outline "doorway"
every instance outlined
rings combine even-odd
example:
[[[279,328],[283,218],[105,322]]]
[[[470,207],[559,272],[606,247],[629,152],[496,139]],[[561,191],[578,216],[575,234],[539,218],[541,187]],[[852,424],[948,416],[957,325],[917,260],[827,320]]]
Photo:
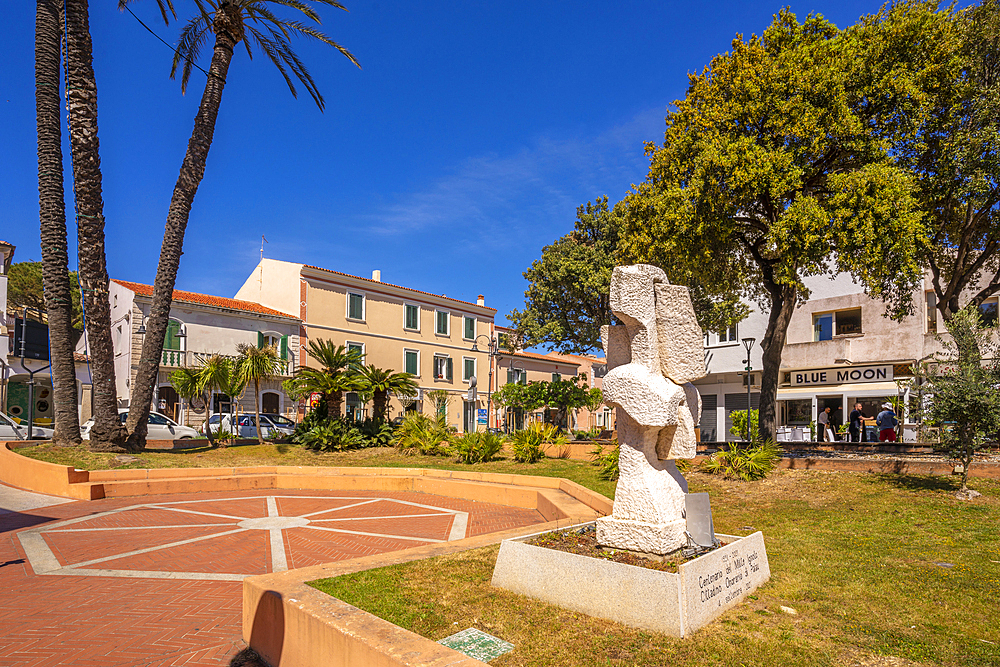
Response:
[[[835,435],[837,439],[844,439],[840,433],[840,426],[847,422],[842,409],[843,395],[837,395],[835,396],[817,396],[817,423],[818,425],[818,417],[828,406],[830,409],[830,413],[828,417],[828,423],[831,430]],[[822,440],[822,438],[817,426],[817,440]]]
[[[159,399],[156,411],[170,418],[179,423],[178,415],[179,405],[179,397],[175,389],[169,385],[161,385],[158,389]]]

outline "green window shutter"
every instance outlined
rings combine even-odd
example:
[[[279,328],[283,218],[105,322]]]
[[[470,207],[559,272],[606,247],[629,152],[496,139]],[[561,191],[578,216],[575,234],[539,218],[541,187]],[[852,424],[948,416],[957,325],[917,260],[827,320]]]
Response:
[[[168,321],[163,348],[169,350],[180,350],[180,340],[176,337],[180,330],[180,323],[175,320],[168,320]]]
[[[258,334],[257,341],[257,345],[258,349],[263,349],[265,345],[265,338],[263,333],[261,332],[257,332]]]
[[[465,339],[475,339],[475,319],[470,317],[464,317],[465,335]]]
[[[446,379],[450,381],[453,379],[453,360],[449,357],[446,362]]]
[[[279,355],[282,360],[287,360],[288,356],[288,336],[286,335],[281,337],[279,347]]]
[[[525,385],[527,384],[527,375],[526,371],[519,373],[520,384]]]
[[[415,376],[418,375],[418,356],[416,352],[410,351],[405,352],[405,372]]]
[[[561,374],[557,373],[552,373],[551,378],[552,381],[555,382],[561,380]]]
[[[514,383],[515,379],[514,378],[514,371],[508,368],[507,373],[507,384],[509,384]]]

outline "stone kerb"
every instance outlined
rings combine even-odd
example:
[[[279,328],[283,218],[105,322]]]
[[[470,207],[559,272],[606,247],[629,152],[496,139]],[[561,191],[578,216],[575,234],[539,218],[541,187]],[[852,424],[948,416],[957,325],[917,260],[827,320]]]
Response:
[[[391,565],[429,558],[486,546],[530,532],[555,530],[580,523],[579,517],[571,516],[547,523],[459,540],[271,574],[248,577],[243,582],[243,636],[248,645],[272,665],[283,667],[353,667],[359,665],[379,667],[481,667],[485,664],[361,610],[309,586],[308,582]]]
[[[565,608],[635,627],[682,638],[690,635],[742,601],[750,593],[771,577],[762,534],[758,532],[746,537],[718,535],[729,544],[681,565],[675,574],[527,544],[525,540],[547,531],[540,531],[533,535],[505,540],[501,546],[492,581],[494,586]]]

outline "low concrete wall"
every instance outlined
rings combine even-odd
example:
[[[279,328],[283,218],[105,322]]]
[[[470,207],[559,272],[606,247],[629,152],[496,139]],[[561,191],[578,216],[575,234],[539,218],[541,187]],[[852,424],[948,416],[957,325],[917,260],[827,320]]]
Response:
[[[13,450],[20,446],[27,446],[28,443],[16,442],[0,442],[0,480],[9,485],[41,493],[82,500],[88,500],[103,497],[93,495],[93,490],[88,483],[89,477],[88,471],[43,462],[16,454]]]
[[[549,523],[367,557],[247,578],[243,582],[243,639],[273,667],[482,667],[486,664],[395,625],[312,588],[307,582],[400,563],[429,558],[494,544],[513,537],[570,526],[580,523],[574,516]]]

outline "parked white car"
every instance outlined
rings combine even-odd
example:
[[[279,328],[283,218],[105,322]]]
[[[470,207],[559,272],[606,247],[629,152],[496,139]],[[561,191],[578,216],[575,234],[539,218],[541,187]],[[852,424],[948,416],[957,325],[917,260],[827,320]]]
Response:
[[[16,422],[7,415],[0,413],[0,440],[27,440],[27,425]],[[32,426],[32,440],[50,440],[54,431],[49,428],[37,426]]]
[[[295,424],[292,420],[279,415],[269,414],[261,414],[261,422],[263,426],[263,437],[268,439],[275,438],[283,438],[289,436],[294,432]],[[250,439],[257,437],[256,421],[255,414],[241,414],[237,419],[239,427],[238,437]],[[233,432],[230,415],[221,415],[217,414],[211,416],[204,428],[211,428],[213,434],[218,432],[221,424],[221,428],[226,431]]]
[[[147,440],[177,440],[194,439],[200,435],[196,429],[180,425],[162,414],[151,412],[149,416],[147,431]],[[92,418],[83,424],[81,431],[82,438],[89,441],[89,434],[95,420]],[[119,419],[124,424],[127,418],[128,408],[119,408]]]

